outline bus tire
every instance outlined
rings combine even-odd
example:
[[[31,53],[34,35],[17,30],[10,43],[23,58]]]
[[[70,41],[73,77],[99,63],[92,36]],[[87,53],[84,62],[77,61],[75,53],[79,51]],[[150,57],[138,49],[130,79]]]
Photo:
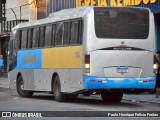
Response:
[[[101,91],[101,97],[103,102],[108,103],[112,102],[112,96],[110,92],[105,91]]]
[[[123,95],[123,92],[117,92],[113,93],[113,102],[118,103],[120,103],[122,99]]]
[[[33,91],[29,91],[23,90],[24,85],[23,86],[23,82],[24,84],[22,76],[20,76],[19,78],[18,76],[17,83],[17,91],[19,96],[24,97],[31,97],[33,95]]]
[[[66,101],[66,95],[65,94],[61,92],[61,86],[59,78],[59,76],[56,76],[53,84],[53,91],[55,99],[55,101],[59,102],[63,102]]]
[[[102,101],[108,103],[117,103],[121,102],[123,96],[123,92],[111,92],[105,91],[101,91],[101,93]]]

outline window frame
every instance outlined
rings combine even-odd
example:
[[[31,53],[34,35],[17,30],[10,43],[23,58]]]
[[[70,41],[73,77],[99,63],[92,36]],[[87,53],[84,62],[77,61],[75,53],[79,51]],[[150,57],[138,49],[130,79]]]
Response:
[[[18,40],[15,40],[14,45],[15,50],[17,50],[17,51],[21,49],[22,35],[22,30],[27,30],[27,35],[26,48],[23,49],[27,49],[42,48],[56,47],[67,46],[77,46],[83,44],[83,30],[84,32],[83,27],[84,29],[83,24],[84,26],[83,21],[83,19],[81,18],[75,18],[77,19],[72,19],[50,23],[34,26],[21,28],[19,29],[17,29],[16,38]],[[77,40],[75,44],[71,44],[70,42],[71,38],[71,29],[72,25],[71,27],[72,22],[78,22],[78,33]],[[62,23],[62,39],[61,43],[63,44],[60,45],[56,45],[56,35],[57,25],[59,24]],[[47,26],[51,26],[52,27],[51,30],[52,28],[51,37],[51,44],[50,46],[46,46],[45,43],[46,42],[45,38],[46,32],[46,28]],[[64,40],[63,42],[64,36],[64,31],[65,23],[69,23],[70,28],[69,33],[70,31],[69,36],[69,42],[68,44],[64,44]],[[35,41],[39,44],[35,47],[33,45],[33,32],[35,28],[36,30],[36,37],[40,38],[39,39]],[[37,35],[37,28],[38,30],[39,35]],[[40,33],[43,32],[43,34]],[[16,48],[17,47],[19,48]]]

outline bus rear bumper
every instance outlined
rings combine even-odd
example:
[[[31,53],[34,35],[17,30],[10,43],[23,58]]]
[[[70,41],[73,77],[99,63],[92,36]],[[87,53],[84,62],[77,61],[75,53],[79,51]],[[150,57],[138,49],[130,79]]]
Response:
[[[155,88],[156,78],[157,77],[153,77],[139,78],[104,78],[89,76],[83,76],[83,89],[88,89],[86,90],[91,89],[153,89]]]

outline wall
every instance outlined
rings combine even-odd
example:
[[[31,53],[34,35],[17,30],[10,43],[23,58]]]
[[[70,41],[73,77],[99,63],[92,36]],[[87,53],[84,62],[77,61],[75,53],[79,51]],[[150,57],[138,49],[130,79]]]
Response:
[[[20,6],[22,6],[21,9],[21,19],[29,19],[29,21],[33,21],[37,19],[37,9],[35,5],[37,4],[32,3],[32,2],[37,0],[6,0],[6,17],[7,21],[14,20],[16,20],[14,13],[12,12],[10,8],[12,8],[16,15],[18,20],[20,19]],[[31,3],[33,4],[29,5]]]
[[[41,2],[40,3],[38,6],[38,18],[36,19],[40,19],[48,17],[49,14],[63,9],[74,8],[76,7],[76,0],[37,0]]]
[[[32,21],[37,20],[37,11],[36,0],[28,0],[30,1],[28,2],[33,4],[29,5],[29,21]],[[34,2],[34,3],[31,2],[35,1]]]

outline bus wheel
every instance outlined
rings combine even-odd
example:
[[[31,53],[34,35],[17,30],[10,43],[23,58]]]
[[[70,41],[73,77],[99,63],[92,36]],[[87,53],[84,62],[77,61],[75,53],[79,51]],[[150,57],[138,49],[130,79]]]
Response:
[[[105,91],[101,91],[101,93],[102,101],[108,103],[117,103],[121,102],[123,95],[123,93],[121,92],[111,92]]]
[[[114,93],[113,94],[113,99],[112,97],[113,101],[113,102],[118,103],[120,103],[122,99],[123,95],[123,92],[116,92]]]
[[[58,76],[56,76],[54,82],[53,87],[53,91],[55,99],[57,102],[62,102],[66,101],[66,95],[62,93],[61,92],[61,86],[60,81]]]
[[[107,103],[112,102],[112,97],[110,96],[112,96],[110,92],[105,91],[101,91],[101,95],[102,101]]]
[[[24,88],[24,84],[23,79],[20,75],[20,77],[18,77],[17,84],[17,91],[19,95],[19,96],[24,97],[30,97],[34,94],[33,93],[32,91],[25,91]]]

